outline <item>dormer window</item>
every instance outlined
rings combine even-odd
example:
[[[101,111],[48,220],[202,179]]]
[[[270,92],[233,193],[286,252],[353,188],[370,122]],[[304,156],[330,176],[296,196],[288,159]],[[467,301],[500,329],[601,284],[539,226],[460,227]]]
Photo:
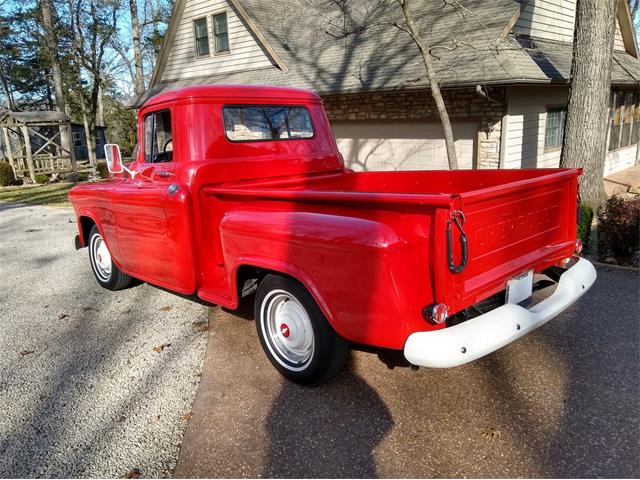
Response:
[[[228,32],[227,17],[226,13],[222,13],[213,16],[213,27],[215,43],[215,52],[216,54],[229,52],[229,39]]]
[[[196,57],[207,56],[209,55],[209,44],[207,22],[206,16],[205,18],[201,18],[194,21],[194,25],[195,47]]]

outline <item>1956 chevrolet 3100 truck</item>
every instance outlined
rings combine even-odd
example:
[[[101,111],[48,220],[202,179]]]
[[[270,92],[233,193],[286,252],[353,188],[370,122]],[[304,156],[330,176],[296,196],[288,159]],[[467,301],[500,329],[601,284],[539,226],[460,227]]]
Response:
[[[308,91],[258,86],[199,86],[163,93],[151,99],[139,110],[138,133],[141,148],[128,168],[122,165],[117,145],[106,146],[111,178],[74,187],[69,194],[79,222],[76,248],[88,247],[92,269],[100,285],[113,291],[129,286],[134,278],[182,294],[233,309],[255,292],[254,309],[258,336],[270,361],[286,378],[302,384],[319,383],[338,371],[345,361],[350,343],[403,351],[407,361],[416,366],[451,367],[475,360],[530,332],[572,305],[596,281],[595,267],[577,255],[582,245],[576,238],[577,169],[357,172],[345,168],[319,97]],[[552,293],[537,303],[532,300],[532,291],[553,281]]]

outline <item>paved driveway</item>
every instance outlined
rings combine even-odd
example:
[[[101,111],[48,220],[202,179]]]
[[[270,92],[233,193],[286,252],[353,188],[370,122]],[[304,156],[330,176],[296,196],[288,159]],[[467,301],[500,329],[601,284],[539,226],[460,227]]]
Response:
[[[122,477],[137,470],[144,476],[170,476],[176,461],[183,433],[199,380],[206,341],[206,308],[146,285],[114,293],[99,288],[91,272],[86,250],[74,251],[72,244],[75,227],[72,210],[46,207],[17,207],[0,204],[0,385],[0,477]]]
[[[391,371],[374,353],[354,352],[345,371],[331,383],[318,388],[304,388],[282,381],[266,360],[257,340],[253,321],[213,309],[212,326],[202,379],[176,470],[177,477],[461,477],[640,477],[640,439],[639,416],[640,390],[640,277],[632,272],[599,269],[599,280],[584,299],[552,322],[515,343],[475,363],[449,370],[396,368]]]

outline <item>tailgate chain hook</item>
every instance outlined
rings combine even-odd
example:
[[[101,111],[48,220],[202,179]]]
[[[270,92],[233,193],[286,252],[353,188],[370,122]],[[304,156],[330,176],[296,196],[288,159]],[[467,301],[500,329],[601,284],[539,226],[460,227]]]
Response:
[[[453,273],[459,273],[463,271],[467,264],[468,258],[468,245],[466,233],[464,231],[462,226],[466,221],[464,214],[461,210],[458,209],[450,213],[450,217],[447,223],[446,235],[447,243],[447,254],[449,270]],[[456,265],[454,262],[452,234],[452,223],[455,223],[460,233],[459,242],[460,240],[461,256],[460,264]]]

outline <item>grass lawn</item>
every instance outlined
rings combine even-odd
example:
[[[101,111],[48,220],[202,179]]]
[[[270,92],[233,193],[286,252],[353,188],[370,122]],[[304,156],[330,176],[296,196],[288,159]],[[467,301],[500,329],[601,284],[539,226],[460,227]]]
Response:
[[[0,188],[0,202],[17,203],[21,203],[37,205],[70,206],[67,196],[68,190],[76,184],[72,183],[56,183],[54,184],[20,186],[4,187]]]

